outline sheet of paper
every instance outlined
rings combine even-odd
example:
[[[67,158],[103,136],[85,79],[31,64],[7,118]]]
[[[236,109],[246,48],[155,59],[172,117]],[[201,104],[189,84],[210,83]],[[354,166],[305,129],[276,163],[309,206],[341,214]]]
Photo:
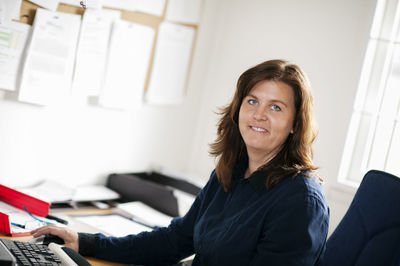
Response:
[[[50,10],[51,11],[56,11],[59,3],[59,0],[27,0],[39,6]]]
[[[137,234],[144,231],[152,231],[152,228],[147,227],[137,223],[127,218],[123,217],[119,215],[100,215],[96,216],[87,216],[75,217],[75,219],[79,221],[87,224],[98,229],[107,234],[113,236],[121,237],[130,234]]]
[[[9,219],[9,222],[24,226],[25,228],[20,227],[11,224],[11,231],[14,233],[28,232],[39,227],[46,225],[46,223],[56,224],[58,226],[63,226],[63,225],[53,220],[47,219],[43,217],[35,216],[37,219],[34,218],[25,211],[17,208],[4,202],[0,202],[0,212],[7,214]]]
[[[1,0],[0,3],[0,24],[7,23],[11,21],[12,19],[17,20],[19,20],[20,16],[20,12],[22,0]]]
[[[19,100],[26,102],[43,105],[60,102],[64,100],[70,95],[70,91],[75,54],[81,19],[80,15],[58,12],[52,12],[39,8],[36,11],[35,19],[32,28],[32,35],[30,44],[27,50],[27,54],[23,70],[22,79],[19,94]]]
[[[141,202],[137,201],[135,202],[130,202],[118,204],[117,208],[123,211],[126,215],[130,215],[134,218],[144,222],[145,224],[153,226],[166,227],[169,225],[173,218],[173,217],[167,215],[154,209],[147,205]]]
[[[177,189],[174,189],[173,192],[174,195],[177,199],[179,215],[182,216],[184,216],[189,210],[193,203],[195,199],[195,196],[193,195]]]
[[[166,13],[166,20],[183,23],[192,24],[198,24],[200,19],[200,15],[202,4],[202,0],[168,0],[167,8]]]
[[[67,201],[72,200],[74,193],[74,188],[64,185],[56,181],[50,180],[45,180],[39,184],[34,186],[22,188],[18,188],[17,190],[28,195],[38,198],[44,201],[53,203],[58,202],[63,202]]]
[[[119,194],[112,190],[104,186],[100,185],[86,185],[74,187],[70,187],[53,180],[46,180],[35,186],[22,188],[18,188],[18,191],[40,199],[49,202],[54,203],[70,201],[88,201],[111,200],[119,198]]]
[[[10,90],[12,91],[16,90],[20,71],[23,52],[26,45],[27,39],[31,26],[23,23],[15,22],[11,21],[7,23],[0,24],[0,89]]]
[[[183,99],[187,76],[193,44],[194,32],[194,28],[175,24],[168,22],[164,22],[160,24],[157,40],[157,43],[149,86],[146,95],[147,102],[151,104],[177,104],[181,103]]]
[[[132,109],[137,108],[142,105],[144,88],[155,34],[153,29],[147,26],[142,25],[121,20],[115,21],[112,34],[106,74],[104,86],[99,98],[99,102],[102,106],[121,109]]]
[[[82,1],[86,7],[87,8],[100,9],[102,6],[102,1],[100,0],[63,0],[58,1],[61,3],[70,5],[75,6],[82,7],[81,2]],[[86,13],[88,10],[85,11],[85,12]]]
[[[124,0],[103,0],[103,5],[104,7],[108,7],[125,10],[141,12],[151,14],[157,16],[162,16],[164,9],[165,4],[165,0],[128,0],[130,1]]]
[[[88,9],[84,12],[77,51],[72,89],[74,95],[83,96],[98,96],[100,92],[103,83],[106,66],[110,35],[111,33],[113,21],[120,18],[122,12],[114,10],[100,10]]]
[[[104,186],[100,185],[86,185],[84,186],[79,186],[75,188],[73,197],[72,198],[73,201],[87,201],[106,200],[112,200],[120,198],[119,194],[112,190]]]

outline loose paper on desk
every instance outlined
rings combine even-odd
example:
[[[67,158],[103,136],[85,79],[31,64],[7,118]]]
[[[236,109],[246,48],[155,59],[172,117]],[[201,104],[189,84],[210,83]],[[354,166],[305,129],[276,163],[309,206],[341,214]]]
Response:
[[[52,12],[39,8],[36,11],[35,19],[32,28],[32,33],[31,42],[27,51],[27,56],[25,61],[19,95],[19,100],[40,105],[44,105],[56,102],[60,102],[69,96],[72,78],[72,73],[78,36],[81,20],[80,15],[58,12]]]
[[[90,9],[100,9],[102,6],[102,1],[100,0],[83,0],[84,3],[87,9],[85,12],[85,14]],[[81,0],[60,0],[60,3],[62,3],[74,6],[82,7],[81,2],[83,1]]]
[[[35,186],[23,188],[19,188],[18,191],[43,200],[48,202],[55,203],[71,201],[85,201],[108,200],[113,200],[119,198],[119,194],[112,190],[104,186],[100,185],[87,185],[75,187],[71,187],[52,180],[46,180],[41,183]]]
[[[125,109],[132,109],[141,106],[143,99],[143,93],[155,34],[153,29],[147,26],[142,25],[121,20],[116,20],[114,24],[113,31],[111,35],[111,40],[109,56],[104,86],[99,98],[100,105],[112,108]]]
[[[152,231],[152,228],[142,225],[120,215],[113,214],[111,215],[84,216],[77,217],[73,217],[79,221],[85,223],[100,230],[104,233],[113,236],[121,237],[130,234],[137,234],[144,231]]]
[[[173,217],[167,215],[163,213],[158,211],[151,207],[139,201],[130,202],[118,204],[117,210],[121,210],[124,215],[130,216],[137,220],[141,221],[147,225],[153,226],[166,227],[169,225],[173,218]]]
[[[11,229],[12,233],[25,233],[42,226],[48,223],[55,224],[58,226],[65,226],[56,221],[48,219],[44,217],[36,217],[36,219],[30,215],[25,211],[17,208],[4,202],[0,202],[0,211],[3,213],[8,215],[9,222],[11,223]],[[16,224],[21,226],[14,225]]]
[[[113,21],[120,18],[122,12],[114,10],[101,10],[87,9],[84,14],[80,34],[77,52],[72,90],[73,94],[79,96],[98,96],[104,81],[104,77],[106,66],[109,42]]]
[[[177,22],[189,24],[198,24],[200,19],[200,15],[202,3],[202,0],[168,0],[166,15],[166,20]]]
[[[20,18],[20,12],[22,0],[1,0],[0,3],[0,24],[7,23],[11,21],[12,19],[19,20]]]
[[[128,0],[130,1],[124,0],[103,0],[102,3],[104,7],[108,7],[125,10],[132,11],[136,11],[151,14],[157,16],[162,16],[165,4],[165,0]]]
[[[57,8],[59,3],[59,0],[27,0],[29,1],[44,8],[49,9],[51,11],[56,11]]]
[[[168,22],[164,22],[160,24],[157,40],[157,43],[151,75],[148,89],[146,93],[146,99],[148,103],[155,104],[178,104],[182,102],[184,94],[184,90],[186,83],[193,43],[194,33],[194,28],[180,25]]]
[[[23,23],[15,22],[11,21],[0,25],[0,89],[4,89],[13,91],[16,90],[20,70],[23,51],[26,45],[27,38],[29,33],[31,26]]]

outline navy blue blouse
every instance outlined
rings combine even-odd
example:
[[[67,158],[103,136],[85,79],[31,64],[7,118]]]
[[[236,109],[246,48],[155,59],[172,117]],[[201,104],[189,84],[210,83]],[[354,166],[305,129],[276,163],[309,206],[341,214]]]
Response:
[[[265,176],[260,172],[255,173],[247,179],[243,179],[245,167],[237,167],[233,180],[232,190],[228,193],[224,191],[213,171],[209,181],[199,194],[187,214],[183,217],[174,219],[168,227],[156,229],[151,232],[145,232],[135,235],[128,235],[124,237],[107,237],[102,234],[79,233],[79,252],[85,255],[118,262],[146,265],[171,265],[188,256],[196,254],[192,265],[280,265],[308,265],[317,265],[320,258],[324,252],[329,222],[329,210],[321,186],[315,178],[306,177],[301,174],[294,178],[286,178],[269,191],[265,187]]]

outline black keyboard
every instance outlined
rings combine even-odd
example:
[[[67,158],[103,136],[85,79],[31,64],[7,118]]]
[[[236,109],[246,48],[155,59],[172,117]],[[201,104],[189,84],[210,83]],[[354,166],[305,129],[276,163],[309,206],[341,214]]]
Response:
[[[2,257],[5,257],[6,252],[5,247],[12,254],[17,264],[13,264],[11,259],[9,265],[32,265],[45,266],[62,265],[61,261],[54,252],[44,245],[36,244],[31,244],[26,242],[16,241],[5,239],[0,239],[0,241],[5,245],[0,244],[0,253]],[[1,265],[6,265],[5,263]]]

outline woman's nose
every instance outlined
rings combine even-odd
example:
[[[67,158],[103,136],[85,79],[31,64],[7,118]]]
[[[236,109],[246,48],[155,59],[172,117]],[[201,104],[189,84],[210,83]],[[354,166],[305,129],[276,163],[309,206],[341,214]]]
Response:
[[[266,120],[267,118],[267,114],[265,109],[263,108],[257,108],[254,112],[253,117],[255,118],[253,119],[260,120]]]

